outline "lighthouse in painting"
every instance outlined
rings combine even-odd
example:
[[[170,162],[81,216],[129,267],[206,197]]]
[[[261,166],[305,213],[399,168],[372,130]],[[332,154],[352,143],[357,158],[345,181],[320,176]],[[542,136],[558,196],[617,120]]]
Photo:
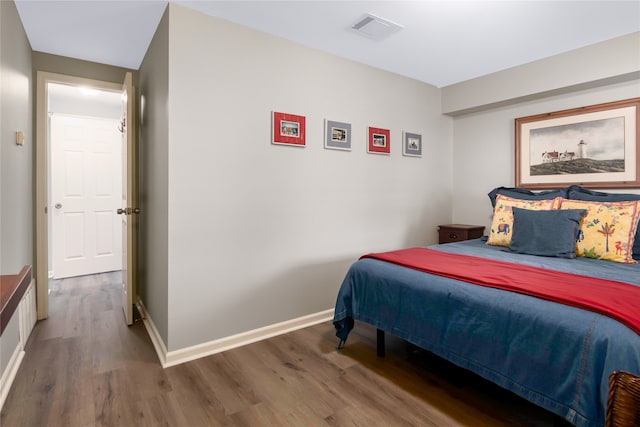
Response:
[[[580,140],[580,141],[578,144],[578,158],[582,159],[586,159],[587,157],[587,144],[584,140]]]

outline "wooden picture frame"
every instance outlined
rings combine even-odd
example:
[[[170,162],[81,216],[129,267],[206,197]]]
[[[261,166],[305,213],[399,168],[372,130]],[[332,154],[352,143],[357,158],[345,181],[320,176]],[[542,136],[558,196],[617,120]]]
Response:
[[[305,117],[297,115],[278,112],[272,112],[272,144],[297,146],[302,147],[306,147],[306,132]]]
[[[530,116],[515,119],[515,187],[534,189],[548,189],[564,187],[568,185],[577,184],[587,188],[640,188],[640,98],[624,100]]]
[[[390,130],[386,129],[372,127],[368,127],[368,137],[367,152],[377,154],[383,154],[390,155]]]

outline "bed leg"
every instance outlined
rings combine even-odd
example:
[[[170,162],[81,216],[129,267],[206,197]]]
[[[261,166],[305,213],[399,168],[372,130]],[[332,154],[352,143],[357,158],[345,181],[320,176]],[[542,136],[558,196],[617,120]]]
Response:
[[[377,356],[380,357],[384,357],[385,355],[385,333],[382,329],[377,329]]]

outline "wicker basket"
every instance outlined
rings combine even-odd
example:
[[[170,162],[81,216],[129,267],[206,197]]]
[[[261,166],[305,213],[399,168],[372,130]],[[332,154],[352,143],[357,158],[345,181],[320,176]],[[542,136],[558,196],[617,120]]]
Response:
[[[610,385],[607,404],[606,423],[606,427],[640,427],[640,377],[626,372],[616,371],[609,376],[609,383]]]

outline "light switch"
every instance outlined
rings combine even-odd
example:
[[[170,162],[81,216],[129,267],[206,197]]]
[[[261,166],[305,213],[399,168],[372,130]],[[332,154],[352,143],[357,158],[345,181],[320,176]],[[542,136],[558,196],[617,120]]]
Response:
[[[16,144],[19,146],[23,146],[24,142],[24,135],[22,131],[17,131],[16,134]]]

